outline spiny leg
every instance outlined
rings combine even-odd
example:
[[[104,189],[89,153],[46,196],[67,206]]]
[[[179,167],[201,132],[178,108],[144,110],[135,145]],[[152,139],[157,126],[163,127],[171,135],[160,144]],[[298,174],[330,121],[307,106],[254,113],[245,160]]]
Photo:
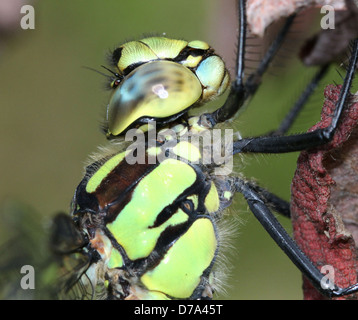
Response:
[[[283,26],[280,30],[276,37],[266,52],[258,67],[254,73],[250,74],[245,84],[247,99],[254,95],[261,83],[262,77],[268,68],[273,59],[280,48],[286,37],[289,31],[296,16],[296,14],[291,14],[286,20]]]
[[[252,212],[265,229],[279,246],[297,267],[321,293],[328,297],[337,297],[358,292],[358,283],[347,288],[341,288],[330,282],[330,280],[318,270],[312,262],[301,250],[295,242],[281,225],[267,206],[264,200],[257,191],[253,189],[252,185],[237,177],[235,177],[233,182],[236,191],[241,193],[245,198]]]
[[[212,127],[233,117],[236,113],[257,90],[261,83],[261,79],[278,50],[281,46],[290,28],[295,17],[294,14],[287,18],[286,22],[265,54],[265,55],[255,72],[248,77],[246,83],[244,83],[244,69],[246,37],[246,0],[239,0],[238,3],[239,27],[238,38],[238,48],[236,60],[236,78],[232,82],[229,95],[223,106],[212,113],[207,113],[202,116],[206,117],[206,121],[211,123]]]
[[[246,92],[244,84],[244,75],[245,63],[246,31],[246,0],[239,0],[238,3],[239,28],[238,37],[237,53],[236,62],[236,76],[235,81],[232,81],[229,95],[223,106],[218,109],[212,113],[205,115],[214,127],[218,122],[219,123],[231,118],[240,108],[244,104],[245,100]]]
[[[262,199],[266,204],[269,207],[276,212],[286,217],[290,218],[291,214],[290,213],[290,203],[286,201],[274,194],[264,188],[261,187],[249,181],[245,181],[246,185],[257,193]]]
[[[291,127],[295,120],[297,119],[298,115],[316,88],[320,81],[326,74],[329,67],[329,65],[327,64],[319,68],[319,69],[314,76],[293,106],[288,113],[279,126],[276,130],[271,132],[266,135],[277,136],[286,134]]]
[[[242,139],[234,142],[233,151],[234,154],[243,152],[262,153],[284,153],[305,150],[325,144],[332,140],[334,134],[347,101],[349,97],[351,85],[354,77],[355,69],[358,59],[358,39],[356,39],[353,44],[353,49],[348,68],[336,107],[333,115],[331,124],[327,128],[321,129],[306,133],[286,136],[266,136]]]

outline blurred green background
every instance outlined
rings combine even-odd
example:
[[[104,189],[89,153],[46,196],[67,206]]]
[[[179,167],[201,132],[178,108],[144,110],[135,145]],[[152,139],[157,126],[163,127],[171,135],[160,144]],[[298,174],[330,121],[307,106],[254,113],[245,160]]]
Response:
[[[15,36],[2,43],[0,55],[0,137],[1,141],[0,162],[0,202],[5,205],[11,199],[30,206],[44,217],[49,218],[59,211],[68,211],[70,201],[76,186],[82,178],[84,164],[89,154],[96,151],[97,146],[107,144],[99,129],[109,93],[104,90],[104,78],[82,66],[101,70],[100,64],[106,64],[105,56],[109,51],[125,41],[146,35],[166,33],[169,37],[189,39],[202,39],[213,45],[219,53],[223,53],[230,63],[234,60],[236,27],[232,25],[221,9],[219,0],[189,0],[173,1],[157,0],[107,1],[83,0],[49,0],[35,2],[35,30],[22,30],[19,25]],[[273,242],[248,211],[247,206],[238,194],[229,213],[240,224],[226,263],[232,265],[226,293],[219,295],[219,299],[301,299],[301,275],[289,260]],[[263,133],[276,127],[294,100],[290,95],[297,96],[309,76],[297,77],[297,67],[290,68],[291,60],[278,69],[279,73],[269,74],[264,81],[265,85],[244,114],[231,125],[245,136]],[[297,154],[284,155],[257,155],[245,157],[236,162],[235,171],[243,171],[247,177],[255,177],[259,183],[289,201],[290,184],[294,171]],[[304,113],[297,130],[305,130],[319,118],[319,107],[322,102],[322,89],[311,105],[317,108]],[[290,232],[290,220],[280,219]],[[228,38],[216,31],[220,27]],[[0,242],[4,240],[4,235],[0,233]],[[328,84],[333,82],[330,74]]]

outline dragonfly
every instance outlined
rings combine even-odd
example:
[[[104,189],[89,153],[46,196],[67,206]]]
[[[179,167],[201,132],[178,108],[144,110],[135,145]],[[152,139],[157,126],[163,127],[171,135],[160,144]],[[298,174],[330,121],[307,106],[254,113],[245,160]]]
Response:
[[[262,136],[242,137],[221,129],[220,125],[229,123],[255,94],[259,87],[262,76],[270,64],[295,19],[295,14],[288,18],[257,68],[249,77],[244,78],[247,24],[244,0],[238,0],[239,27],[235,74],[232,80],[223,60],[208,43],[198,40],[188,41],[156,36],[127,42],[112,51],[110,58],[110,67],[105,67],[110,95],[102,130],[109,143],[93,157],[75,191],[69,214],[60,213],[53,220],[50,242],[61,278],[56,296],[67,299],[154,300],[206,300],[214,298],[221,285],[224,267],[220,256],[228,241],[225,223],[226,209],[231,206],[234,196],[239,193],[243,196],[252,212],[272,238],[310,282],[318,292],[327,297],[340,297],[358,292],[358,283],[342,288],[330,281],[322,286],[325,276],[305,254],[277,220],[272,211],[290,218],[290,203],[231,170],[230,164],[236,154],[271,153],[284,153],[308,150],[331,143],[346,108],[358,57],[358,40],[354,41],[347,71],[330,125],[306,133],[290,135],[286,134],[301,109],[326,71],[327,66],[323,66],[315,76],[279,129]],[[211,112],[191,116],[191,111],[224,94],[228,89],[229,93],[224,103]]]

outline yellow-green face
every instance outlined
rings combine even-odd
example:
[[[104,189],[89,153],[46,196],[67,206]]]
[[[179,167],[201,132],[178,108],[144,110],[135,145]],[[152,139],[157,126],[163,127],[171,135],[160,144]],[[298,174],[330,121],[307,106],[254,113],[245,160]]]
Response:
[[[112,54],[112,62],[118,77],[114,79],[111,84],[113,91],[107,108],[106,131],[107,137],[112,138],[122,134],[131,127],[146,123],[150,120],[155,120],[159,123],[168,123],[178,118],[192,107],[206,102],[224,93],[229,84],[229,74],[222,59],[214,53],[213,49],[206,43],[201,41],[193,41],[189,42],[161,37],[151,37],[136,41],[131,41],[114,50]]]
[[[212,215],[219,210],[220,204],[218,192],[214,183],[196,166],[190,164],[190,159],[199,157],[194,146],[187,151],[183,152],[184,147],[179,144],[176,151],[180,158],[176,159],[169,158],[157,164],[139,164],[129,165],[126,161],[124,152],[116,154],[88,167],[86,176],[78,187],[75,195],[73,216],[83,223],[80,227],[89,235],[90,251],[96,251],[101,257],[101,261],[104,265],[104,273],[110,274],[117,273],[117,278],[110,279],[107,288],[111,293],[115,287],[116,292],[121,292],[120,299],[175,299],[202,298],[210,285],[209,276],[217,253],[218,237]]]

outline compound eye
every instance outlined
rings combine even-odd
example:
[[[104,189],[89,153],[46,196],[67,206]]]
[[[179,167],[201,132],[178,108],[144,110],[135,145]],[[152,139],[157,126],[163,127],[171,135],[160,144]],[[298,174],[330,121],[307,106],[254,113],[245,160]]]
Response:
[[[191,70],[175,62],[161,60],[146,63],[132,71],[118,86],[113,93],[107,108],[108,135],[117,136],[121,134],[131,125],[140,119],[154,119],[158,122],[164,119],[181,113],[199,100],[202,94],[202,86],[199,80]]]

